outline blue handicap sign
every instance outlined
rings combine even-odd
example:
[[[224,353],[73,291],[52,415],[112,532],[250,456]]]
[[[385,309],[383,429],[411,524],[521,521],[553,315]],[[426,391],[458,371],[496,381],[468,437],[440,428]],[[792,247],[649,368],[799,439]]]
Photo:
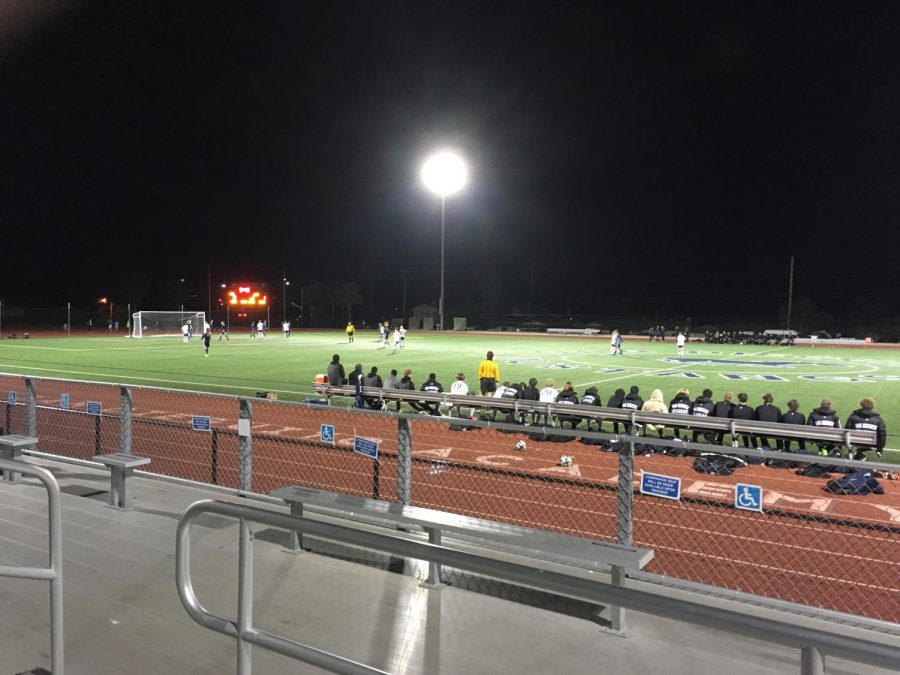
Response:
[[[70,395],[66,393],[60,393],[60,408],[66,410],[70,408]]]
[[[738,483],[735,487],[735,508],[741,510],[746,510],[762,512],[763,508],[763,495],[762,497],[763,488],[759,486]]]
[[[9,391],[7,397],[7,403],[10,404],[15,404],[17,400],[17,393],[14,391]]]
[[[664,475],[643,472],[641,478],[640,493],[679,501],[681,489],[681,479]]]
[[[378,454],[378,446],[380,442],[356,436],[354,442],[354,451],[360,454],[373,458],[377,458]]]
[[[192,416],[192,430],[197,431],[204,431],[208,432],[211,431],[211,422],[210,417],[206,416]]]
[[[92,415],[100,416],[102,413],[102,406],[101,402],[89,401],[86,404],[87,414]]]
[[[321,442],[326,443],[334,443],[335,438],[335,434],[334,425],[325,424],[321,424],[320,429],[320,436]]]

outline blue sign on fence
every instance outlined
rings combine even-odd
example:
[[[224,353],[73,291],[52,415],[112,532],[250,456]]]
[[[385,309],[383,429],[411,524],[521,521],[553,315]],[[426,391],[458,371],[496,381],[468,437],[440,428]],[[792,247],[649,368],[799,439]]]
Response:
[[[644,472],[641,477],[641,484],[640,489],[641,493],[673,500],[680,500],[681,479],[669,476]]]
[[[735,487],[735,508],[742,510],[746,510],[762,512],[763,508],[763,490],[761,486],[758,486],[738,483]]]
[[[378,446],[380,442],[356,436],[354,442],[354,451],[356,452],[372,458],[377,458],[378,454]]]
[[[7,397],[7,403],[10,404],[15,404],[17,400],[17,393],[14,391],[9,391]]]
[[[60,393],[60,408],[68,410],[70,407],[70,395],[66,393]]]
[[[204,431],[208,432],[211,431],[211,424],[210,417],[206,416],[192,416],[192,430],[197,431]]]
[[[320,438],[321,442],[325,443],[329,443],[333,444],[335,439],[335,434],[334,425],[324,424],[320,424]]]
[[[102,415],[102,406],[101,402],[89,401],[86,404],[87,414],[92,415],[98,416]]]

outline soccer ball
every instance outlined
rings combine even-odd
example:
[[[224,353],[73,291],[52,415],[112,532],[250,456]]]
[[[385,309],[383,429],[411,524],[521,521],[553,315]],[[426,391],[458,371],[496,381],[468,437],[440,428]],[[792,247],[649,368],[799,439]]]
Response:
[[[514,448],[518,451],[523,451],[526,449],[526,445],[527,445],[525,440],[519,440]]]
[[[568,455],[563,455],[560,459],[560,466],[565,467],[571,467],[573,462],[573,458]]]

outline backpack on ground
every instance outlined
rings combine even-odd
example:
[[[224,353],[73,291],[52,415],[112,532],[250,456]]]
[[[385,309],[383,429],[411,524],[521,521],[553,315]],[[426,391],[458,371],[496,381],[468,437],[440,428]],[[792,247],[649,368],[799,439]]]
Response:
[[[830,480],[824,487],[825,490],[835,494],[861,495],[874,494],[884,494],[884,488],[874,476],[869,472],[858,471],[841,477]]]

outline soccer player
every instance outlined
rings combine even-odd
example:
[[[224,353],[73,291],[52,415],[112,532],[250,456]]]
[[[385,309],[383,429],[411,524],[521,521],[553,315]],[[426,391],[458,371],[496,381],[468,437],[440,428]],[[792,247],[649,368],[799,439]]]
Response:
[[[260,319],[257,323],[256,330],[257,336],[261,339],[266,339],[266,327],[265,323]]]
[[[781,416],[780,422],[784,424],[802,425],[806,425],[806,419],[804,415],[798,412],[799,404],[796,399],[791,399],[787,404],[789,410]],[[783,451],[790,451],[791,447],[791,439],[783,439],[781,442]],[[805,451],[805,443],[804,439],[799,439],[798,442],[800,451]]]
[[[386,341],[386,326],[379,322],[378,326],[379,336],[379,341],[383,346]]]
[[[400,330],[395,328],[392,335],[392,347],[394,352],[398,351],[401,347],[401,335]]]
[[[182,327],[183,343],[188,343],[190,336],[189,326],[186,322]]]
[[[557,398],[559,393],[555,387],[555,381],[552,377],[545,380],[545,386],[539,391],[539,402],[546,403],[556,403]],[[540,422],[542,417],[545,423],[548,423],[547,413],[540,412],[535,415],[534,423],[536,424]]]
[[[202,341],[204,348],[204,356],[208,358],[211,337],[211,333],[208,329],[202,336]]]
[[[345,330],[348,337],[348,343],[352,343],[354,341],[355,327],[352,322],[348,322]]]
[[[876,435],[875,451],[878,459],[882,459],[886,438],[886,426],[880,415],[874,410],[875,400],[866,397],[859,400],[859,408],[850,415],[845,426],[847,429],[875,431]],[[869,448],[860,447],[856,449],[854,460],[866,460],[866,452]]]
[[[639,386],[631,386],[628,394],[623,398],[621,406],[622,410],[639,411],[642,409],[644,402],[639,393]],[[625,433],[627,434],[631,432],[631,422],[624,422]]]
[[[291,330],[291,325],[289,321],[285,320],[282,323],[282,327],[285,339],[287,340],[290,336]]]
[[[683,332],[679,332],[676,338],[677,353],[679,357],[684,355],[684,350],[685,346],[686,338]]]
[[[617,354],[620,355],[624,355],[621,347],[622,343],[622,338],[618,330],[614,329],[611,336],[610,349],[610,355],[613,356]]]
[[[226,322],[224,320],[220,322],[220,329],[219,342],[224,337],[227,341],[231,341],[228,335]]]
[[[782,416],[782,412],[777,406],[773,405],[773,397],[769,392],[762,396],[763,404],[755,408],[755,414],[754,419],[763,422],[778,422]],[[756,439],[759,444],[757,447],[766,446],[772,448],[780,448],[778,441],[774,446],[768,444],[770,439],[759,434]]]
[[[670,401],[669,408],[670,414],[677,415],[684,415],[686,416],[691,414],[691,402],[689,396],[689,390],[686,388],[680,388],[676,393],[675,397]],[[681,438],[681,429],[678,427],[674,427],[674,436],[677,440]]]
[[[755,419],[755,414],[753,409],[747,404],[748,400],[748,394],[740,391],[737,396],[739,402],[734,405],[731,411],[731,418],[733,419],[750,421]],[[744,433],[740,435],[744,448],[752,448],[751,435]],[[732,444],[737,447],[737,437],[732,438]]]
[[[423,384],[420,389],[420,391],[432,393],[443,393],[443,386],[436,380],[436,373],[430,373],[427,380]],[[420,401],[419,402],[423,409],[422,412],[426,412],[433,415],[440,415],[439,403],[433,402]]]
[[[831,401],[824,397],[820,402],[820,406],[812,411],[807,418],[807,425],[824,428],[841,429],[841,423],[837,413],[833,410]],[[817,442],[817,446],[821,455],[829,455],[836,446],[834,443],[821,442]]]
[[[651,393],[650,400],[643,403],[641,410],[649,412],[668,414],[669,410],[663,400],[663,395],[661,389],[654,389]],[[656,431],[659,438],[663,438],[663,432],[666,426],[662,424],[647,424],[645,428],[644,435],[649,431]]]
[[[400,347],[401,349],[405,347],[405,336],[407,331],[401,322],[399,329],[400,341]]]
[[[712,399],[713,392],[709,389],[704,389],[701,395],[696,398],[691,407],[691,415],[695,417],[708,417],[712,415],[715,405]],[[699,429],[694,429],[692,436],[692,441],[696,442],[702,433],[708,442],[714,442],[715,436],[714,432],[703,431]]]

